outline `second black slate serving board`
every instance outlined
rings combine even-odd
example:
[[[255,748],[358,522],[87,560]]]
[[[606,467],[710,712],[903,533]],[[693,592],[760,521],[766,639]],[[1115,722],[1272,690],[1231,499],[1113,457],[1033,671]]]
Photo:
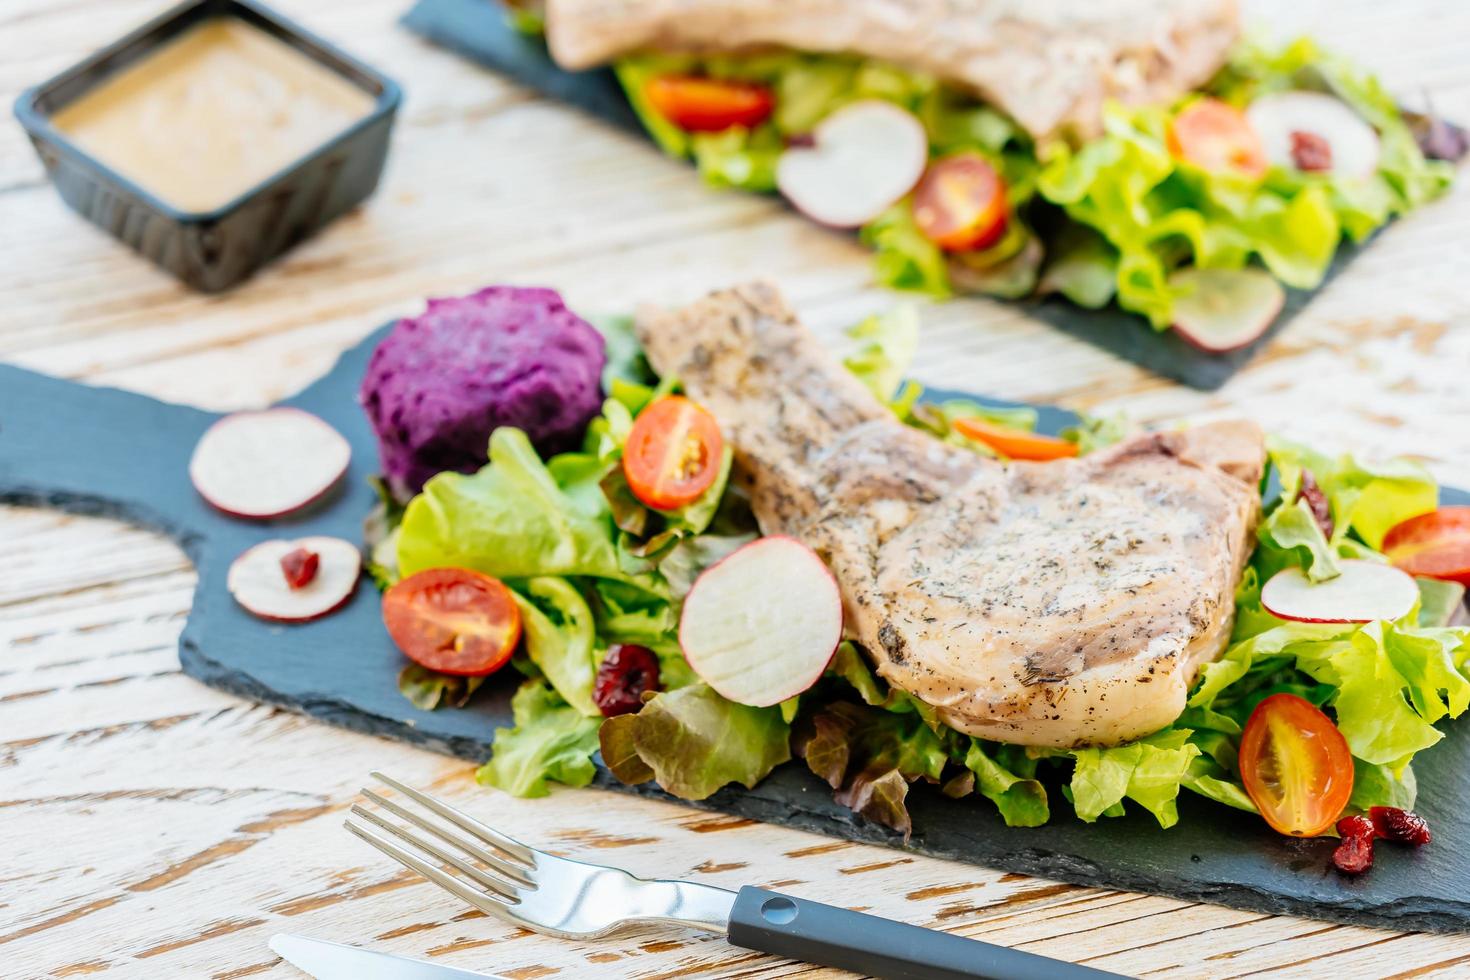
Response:
[[[509,698],[519,677],[508,671],[485,686],[467,708],[423,712],[412,707],[396,690],[396,675],[404,663],[380,625],[378,595],[365,583],[344,610],[316,622],[291,626],[265,623],[243,612],[228,595],[225,577],[231,560],[252,543],[275,537],[323,533],[358,540],[363,518],[376,501],[365,480],[377,467],[375,443],[355,397],[366,360],[386,327],[346,353],[328,375],[286,402],[318,414],[342,432],[354,448],[351,469],[339,492],[302,516],[265,523],[247,523],[219,514],[197,497],[186,468],[195,441],[217,415],[116,390],[94,388],[0,365],[0,502],[45,506],[118,518],[163,531],[183,545],[199,572],[193,607],[179,643],[184,671],[216,688],[301,712],[348,728],[413,743],[476,762],[488,756],[494,728],[510,724]],[[908,843],[832,802],[829,788],[795,763],[782,768],[752,791],[728,788],[697,807],[821,833],[1085,885],[1135,890],[1246,908],[1406,930],[1470,931],[1470,807],[1470,718],[1446,726],[1447,738],[1416,760],[1421,810],[1434,828],[1435,842],[1422,850],[1384,847],[1374,872],[1354,882],[1327,869],[1331,842],[1291,840],[1272,833],[1259,819],[1183,793],[1179,826],[1163,832],[1146,813],[1084,825],[1058,807],[1051,824],[1037,829],[1008,829],[984,800],[949,800],[921,785],[913,793],[914,836]],[[1040,428],[1053,433],[1073,420],[1068,412],[1041,407]],[[598,786],[667,799],[656,787],[624,787],[599,769]],[[1446,490],[1445,502],[1470,504],[1470,493]],[[941,399],[959,394],[934,391],[927,397]]]
[[[416,34],[507,75],[529,87],[638,134],[645,132],[612,72],[608,68],[569,73],[554,65],[541,39],[524,35],[511,27],[496,0],[418,0],[403,19],[403,24]],[[1113,306],[1095,311],[1073,305],[1058,296],[1024,303],[1030,313],[1057,328],[1156,373],[1201,390],[1216,390],[1241,368],[1366,246],[1343,241],[1319,290],[1288,289],[1284,308],[1263,336],[1245,348],[1224,354],[1209,354],[1187,343],[1175,331],[1156,332],[1141,318]]]

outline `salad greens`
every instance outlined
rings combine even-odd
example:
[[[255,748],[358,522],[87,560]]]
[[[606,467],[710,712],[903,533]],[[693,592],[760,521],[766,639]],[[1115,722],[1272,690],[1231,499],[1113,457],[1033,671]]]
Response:
[[[1165,134],[1173,112],[1165,107],[1127,108],[1112,104],[1104,112],[1105,136],[1075,151],[1062,142],[1041,149],[1045,163],[1038,183],[1043,197],[1104,239],[1110,248],[1100,248],[1093,236],[1058,242],[1053,262],[1064,264],[1064,282],[1075,283],[1084,265],[1101,280],[1101,270],[1112,268],[1117,299],[1124,308],[1147,316],[1157,328],[1169,325],[1174,295],[1168,275],[1186,261],[1205,268],[1240,268],[1254,255],[1285,285],[1308,290],[1319,285],[1343,234],[1358,242],[1390,219],[1434,198],[1450,184],[1453,169],[1444,162],[1426,160],[1393,101],[1375,80],[1303,38],[1277,51],[1255,44],[1242,45],[1206,92],[1242,109],[1260,95],[1292,90],[1325,91],[1340,98],[1376,129],[1383,146],[1378,171],[1366,179],[1350,179],[1274,166],[1262,182],[1229,172],[1207,172],[1169,153]],[[1074,286],[1066,294],[1081,305],[1099,306],[1110,298],[1089,278],[1090,293]]]
[[[1180,286],[1170,276],[1184,266],[1235,270],[1259,261],[1284,285],[1308,290],[1319,285],[1344,235],[1357,243],[1397,216],[1441,195],[1452,179],[1452,165],[1426,158],[1398,107],[1377,80],[1305,38],[1278,48],[1252,42],[1239,44],[1225,68],[1202,90],[1171,106],[1105,107],[1103,136],[1079,146],[1057,137],[1037,144],[1007,117],[929,75],[847,55],[786,52],[746,55],[653,54],[622,58],[615,67],[627,97],[653,139],[669,155],[692,159],[711,185],[774,192],[777,161],[788,144],[844,105],[864,99],[885,99],[911,112],[925,126],[933,159],[968,150],[988,160],[1004,182],[1010,218],[1001,240],[976,251],[947,252],[924,235],[915,219],[912,196],[899,201],[860,230],[860,239],[874,250],[876,279],[882,284],[944,298],[959,290],[1013,298],[1054,291],[1083,307],[1100,308],[1114,301],[1162,330],[1171,325]],[[1259,96],[1293,90],[1325,92],[1341,100],[1376,131],[1382,147],[1377,170],[1365,179],[1273,165],[1263,177],[1230,171],[1208,172],[1171,152],[1166,135],[1177,113],[1205,95],[1243,109]],[[658,112],[645,95],[651,79],[687,75],[759,83],[773,93],[775,108],[767,122],[715,132],[688,132]]]
[[[1415,789],[1411,759],[1443,737],[1436,725],[1470,708],[1470,629],[1443,626],[1464,595],[1459,585],[1424,580],[1420,606],[1397,623],[1317,624],[1279,620],[1261,605],[1261,584],[1281,568],[1296,567],[1328,579],[1341,558],[1377,560],[1386,529],[1437,504],[1437,488],[1420,466],[1404,461],[1372,465],[1272,439],[1258,544],[1239,585],[1233,636],[1223,656],[1203,667],[1182,714],[1172,726],[1131,743],[1107,748],[1028,748],[975,738],[945,726],[929,706],[877,678],[859,649],[844,642],[816,686],[780,705],[759,709],[727,701],[697,679],[684,661],[676,634],[680,604],[698,573],[759,533],[741,489],[729,481],[729,458],[710,492],[681,511],[663,514],[643,508],[619,481],[619,460],[633,417],[657,395],[678,386],[647,374],[626,320],[606,320],[610,349],[625,352],[609,376],[610,395],[579,451],[541,460],[516,429],[494,432],[488,465],[476,474],[441,473],[406,506],[395,537],[396,567],[404,574],[439,565],[462,565],[500,577],[513,589],[524,618],[524,648],[513,662],[526,676],[513,700],[514,726],[496,731],[494,754],[478,773],[481,781],[517,795],[543,795],[552,782],[583,786],[593,779],[597,752],[615,777],[631,783],[653,780],[672,795],[701,800],[730,783],[750,787],[793,757],[829,785],[840,803],[905,835],[911,830],[907,793],[920,780],[955,798],[982,796],[1009,826],[1042,825],[1065,803],[1087,822],[1141,808],[1167,829],[1179,819],[1178,798],[1184,790],[1240,810],[1254,811],[1236,763],[1244,722],[1263,697],[1290,691],[1329,711],[1351,750],[1357,771],[1352,807],[1412,805]],[[919,386],[900,380],[918,340],[912,311],[899,310],[865,320],[850,332],[858,345],[845,364],[906,423],[983,452],[950,425],[963,415],[1022,430],[1036,426],[1031,410],[994,410],[969,401],[921,403]],[[661,684],[637,712],[603,720],[591,695],[599,663],[618,642],[645,645],[660,659]],[[421,706],[462,703],[478,684],[406,669],[403,691]],[[1120,437],[1120,423],[1086,419],[1069,434],[1086,453]],[[1328,522],[1301,495],[1309,481],[1324,497]]]

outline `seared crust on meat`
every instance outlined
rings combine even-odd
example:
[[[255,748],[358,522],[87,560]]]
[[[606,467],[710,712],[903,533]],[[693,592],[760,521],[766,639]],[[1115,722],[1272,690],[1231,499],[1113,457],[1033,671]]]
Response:
[[[1146,433],[1082,458],[1044,463],[998,462],[941,442],[901,423],[819,347],[769,284],[753,284],[717,293],[678,312],[641,311],[637,331],[657,371],[674,374],[717,417],[751,486],[756,516],[764,533],[789,533],[813,547],[831,567],[843,592],[847,632],[867,651],[886,680],[937,707],[945,723],[968,733],[1012,743],[1066,747],[1117,744],[1165,727],[1178,717],[1200,665],[1220,655],[1231,633],[1234,594],[1258,519],[1263,436],[1250,422],[1218,423],[1175,432]]]
[[[551,52],[562,67],[577,71],[643,50],[714,52],[767,47],[864,55],[934,74],[972,92],[1014,118],[1037,139],[1070,128],[1087,137],[1100,131],[1100,111],[1107,98],[1133,104],[1169,102],[1204,83],[1222,66],[1240,31],[1235,0],[546,0],[546,30]]]

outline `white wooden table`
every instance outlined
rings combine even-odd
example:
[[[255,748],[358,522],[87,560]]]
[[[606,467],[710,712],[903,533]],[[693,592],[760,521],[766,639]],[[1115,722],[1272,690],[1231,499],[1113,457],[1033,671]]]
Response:
[[[0,976],[295,977],[265,946],[276,930],[348,941],[515,977],[754,977],[826,975],[683,932],[646,932],[588,945],[543,938],[485,918],[392,866],[339,827],[369,767],[384,768],[566,854],[731,886],[753,882],[1131,974],[1226,977],[1276,971],[1295,976],[1450,976],[1470,974],[1470,938],[1389,933],[1036,880],[590,790],[521,802],[474,786],[469,765],[232,699],[182,676],[174,650],[195,578],[181,551],[159,537],[110,521],[0,508]],[[549,283],[580,309],[623,309],[640,300],[675,302],[750,276],[773,276],[826,336],[893,299],[869,286],[866,254],[852,241],[814,228],[767,199],[709,192],[692,172],[632,137],[551,104],[411,37],[394,24],[406,0],[278,0],[281,8],[397,77],[408,91],[386,180],[373,201],[231,295],[191,294],[64,210],[16,125],[0,123],[0,358],[66,377],[218,409],[261,405],[299,388],[329,367],[338,352],[395,314],[414,312],[425,295],[459,293],[490,282]],[[1123,410],[1139,421],[1238,414],[1323,446],[1419,456],[1447,483],[1470,484],[1470,180],[1452,198],[1395,226],[1235,381],[1215,395],[1184,391],[1004,307],[977,300],[928,309],[916,377],[929,383],[1095,410]],[[1396,92],[1470,121],[1470,8],[1458,0],[1316,2],[1273,15],[1275,32],[1308,30],[1378,69]],[[0,7],[0,93],[6,100],[156,12],[161,0],[6,0]]]

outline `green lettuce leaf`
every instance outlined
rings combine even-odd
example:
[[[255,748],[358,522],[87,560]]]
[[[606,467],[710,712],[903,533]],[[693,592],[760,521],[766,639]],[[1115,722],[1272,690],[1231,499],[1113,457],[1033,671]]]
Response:
[[[1340,575],[1335,550],[1324,535],[1308,503],[1299,499],[1278,507],[1262,521],[1257,530],[1257,536],[1264,552],[1256,555],[1256,566],[1267,580],[1276,571],[1289,566],[1299,565],[1305,569],[1310,581],[1324,581]]]
[[[924,293],[936,298],[946,298],[952,294],[946,257],[941,249],[920,231],[914,219],[910,203],[906,199],[895,204],[860,230],[860,240],[874,250],[874,273],[877,283],[896,289]]]
[[[681,540],[660,562],[659,569],[664,576],[673,597],[681,601],[688,593],[698,575],[710,566],[756,538],[754,531],[746,533],[733,535],[704,534]]]
[[[1437,743],[1444,735],[1432,724],[1445,716],[1458,717],[1470,702],[1470,685],[1454,662],[1470,634],[1462,630],[1400,630],[1391,624],[1371,623],[1353,633],[1347,640],[1310,651],[1310,657],[1300,656],[1297,664],[1307,673],[1339,688],[1332,704],[1338,725],[1355,757],[1400,770],[1414,754]]]
[[[1465,601],[1466,593],[1465,587],[1456,582],[1425,578],[1416,578],[1420,593],[1420,607],[1417,622],[1417,626],[1434,628],[1448,626]]]
[[[508,2],[505,6],[505,17],[508,24],[517,32],[532,37],[540,37],[544,34],[545,22],[544,12],[539,5],[523,5],[513,2]]]
[[[844,681],[865,705],[887,705],[890,694],[879,682],[855,645],[849,641],[842,641],[827,670],[827,675]]]
[[[1280,199],[1263,188],[1251,188],[1234,175],[1206,173],[1175,159],[1167,150],[1164,137],[1171,114],[1159,107],[1129,109],[1112,103],[1104,111],[1105,135],[1074,152],[1060,142],[1047,147],[1038,184],[1040,195],[1063,208],[1072,219],[1097,231],[1117,253],[1116,294],[1121,307],[1147,316],[1156,328],[1170,326],[1176,292],[1169,284],[1170,274],[1184,263],[1213,268],[1241,268],[1254,251],[1280,276],[1285,272],[1304,286],[1323,273],[1339,231],[1330,209],[1315,207],[1317,192],[1302,201]]]
[[[491,435],[488,464],[475,474],[442,473],[432,478],[406,508],[398,545],[398,564],[404,576],[432,567],[467,567],[505,580],[550,575],[583,575],[616,579],[656,590],[657,582],[647,574],[647,569],[617,549],[609,515],[584,480],[564,490],[520,430],[502,426]],[[578,476],[586,476],[586,467],[578,467]]]
[[[775,127],[767,125],[751,130],[736,126],[718,133],[695,133],[690,135],[690,145],[696,165],[707,183],[715,187],[728,187],[760,192],[770,192],[776,190],[776,169],[780,156],[785,148],[785,140]]]
[[[684,73],[692,69],[692,59],[674,56],[651,55],[641,57],[621,59],[614,64],[614,71],[631,106],[649,134],[660,148],[668,155],[681,158],[690,154],[690,135],[665,117],[654,108],[646,95],[647,83],[659,75]]]
[[[604,337],[606,361],[602,377],[603,389],[616,399],[626,388],[648,390],[658,381],[648,364],[634,329],[635,318],[629,314],[589,315],[586,320]],[[641,405],[628,406],[635,412]]]
[[[886,312],[868,317],[847,331],[849,337],[863,342],[857,350],[844,359],[843,363],[873,394],[880,401],[887,403],[895,397],[917,351],[919,330],[919,317],[916,308],[906,304],[893,307]]]
[[[1355,758],[1355,774],[1353,792],[1348,805],[1352,808],[1364,812],[1374,806],[1390,806],[1411,811],[1417,798],[1417,784],[1412,768],[1406,765],[1398,772],[1387,766],[1371,764]]]
[[[524,682],[512,698],[514,727],[496,729],[491,758],[477,771],[476,778],[483,785],[493,786],[517,797],[540,797],[548,794],[550,781],[576,787],[589,785],[595,773],[593,755],[598,749],[598,731],[602,719],[587,717],[569,705],[543,680],[531,679]]]
[[[597,646],[597,630],[592,611],[580,593],[566,579],[555,577],[536,577],[521,583],[513,594],[522,613],[525,649],[529,658],[566,703],[587,717],[601,717],[592,697],[595,676],[604,651]]]
[[[612,580],[588,579],[588,591],[595,613],[597,634],[605,644],[628,643],[653,647],[669,639],[677,629],[677,612],[670,597]]]
[[[1174,728],[1118,747],[1072,750],[1076,765],[1070,784],[1073,803],[1078,816],[1086,822],[1093,822],[1101,816],[1118,813],[1124,798],[1133,800],[1154,815],[1161,827],[1166,829],[1177,823],[1177,796],[1188,775],[1192,761],[1200,755],[1200,748],[1189,741],[1190,730]]]
[[[1025,778],[1006,768],[990,753],[979,739],[972,739],[964,758],[964,764],[974,775],[974,788],[997,806],[1007,826],[1031,827],[1044,825],[1049,819],[1049,805],[1045,788],[1036,778]]]
[[[1095,416],[1081,414],[1076,424],[1065,428],[1058,434],[1063,438],[1075,442],[1078,446],[1079,455],[1085,455],[1113,445],[1121,441],[1133,432],[1134,428],[1127,418],[1121,414],[1106,416]]]
[[[1233,808],[1257,814],[1258,809],[1245,791],[1239,780],[1238,774],[1233,777],[1217,763],[1202,755],[1193,758],[1182,782],[1183,786],[1195,793]]]

